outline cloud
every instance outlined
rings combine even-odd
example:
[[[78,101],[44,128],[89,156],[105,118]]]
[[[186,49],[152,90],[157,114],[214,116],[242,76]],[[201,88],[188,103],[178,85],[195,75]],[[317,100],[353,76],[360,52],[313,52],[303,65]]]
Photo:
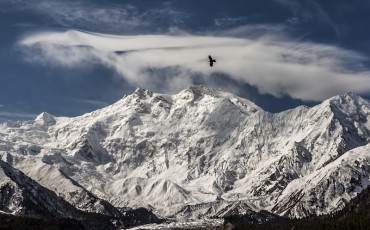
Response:
[[[70,68],[77,68],[94,63],[99,63],[113,69],[131,85],[167,92],[175,92],[193,84],[197,77],[207,84],[215,73],[222,73],[227,75],[236,82],[247,83],[258,88],[261,93],[273,95],[277,97],[288,95],[294,98],[309,101],[319,101],[334,95],[351,91],[355,93],[364,93],[370,91],[370,72],[361,67],[361,63],[367,61],[367,58],[357,53],[334,46],[312,43],[300,43],[282,39],[278,40],[265,37],[253,39],[211,36],[179,36],[157,35],[135,36],[118,36],[70,30],[65,32],[46,32],[29,35],[19,42],[29,60],[43,63],[62,66]],[[217,59],[216,65],[212,68],[208,67],[207,59],[209,53]]]
[[[311,22],[315,22],[319,25],[331,28],[335,32],[337,36],[341,36],[343,31],[340,30],[340,26],[336,24],[329,14],[316,0],[306,1],[282,0],[281,0],[276,0],[274,1],[290,9],[293,15],[292,17],[287,19],[288,24],[297,24]]]
[[[0,4],[4,4],[8,10],[25,11],[30,11],[45,15],[52,19],[53,22],[65,28],[75,28],[98,31],[121,33],[129,33],[138,29],[147,30],[161,27],[160,25],[167,28],[173,26],[181,25],[188,16],[188,14],[176,9],[169,3],[159,3],[152,7],[144,5],[124,3],[104,2],[103,4],[98,1],[78,0],[30,0],[26,1],[18,0],[3,0],[4,2]]]
[[[214,24],[217,26],[231,26],[236,24],[245,23],[247,19],[247,17],[224,17],[220,18],[216,18],[214,21]]]
[[[100,108],[104,107],[109,106],[109,103],[101,101],[96,100],[80,99],[71,98],[70,100],[76,103],[86,105],[100,107]]]
[[[32,120],[36,118],[36,115],[34,114],[23,113],[15,112],[10,112],[0,111],[0,122],[3,122],[11,120],[15,121],[22,120]]]

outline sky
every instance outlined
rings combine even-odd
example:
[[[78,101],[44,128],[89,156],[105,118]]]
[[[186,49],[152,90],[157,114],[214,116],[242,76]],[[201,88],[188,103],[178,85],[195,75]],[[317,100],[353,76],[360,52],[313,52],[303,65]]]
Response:
[[[300,1],[288,0],[138,0],[0,0],[0,121],[33,119],[40,112],[47,112],[57,116],[77,116],[111,104],[140,87],[160,93],[174,94],[195,84],[199,84],[233,93],[252,101],[267,111],[278,112],[301,105],[314,105],[335,95],[352,92],[366,98],[370,98],[370,14],[370,2],[365,0],[346,0],[326,1],[304,0]],[[207,55],[212,55],[217,61],[213,68],[209,67]]]

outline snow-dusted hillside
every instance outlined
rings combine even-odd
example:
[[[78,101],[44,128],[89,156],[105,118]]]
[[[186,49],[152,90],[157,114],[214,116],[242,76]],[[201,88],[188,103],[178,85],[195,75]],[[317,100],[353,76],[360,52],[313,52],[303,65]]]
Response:
[[[0,152],[2,160],[18,169],[42,185],[60,195],[80,210],[106,213],[110,210],[104,200],[116,207],[146,207],[163,217],[196,218],[215,215],[222,216],[230,212],[242,212],[248,209],[257,210],[265,209],[281,215],[296,217],[330,212],[341,207],[369,184],[370,166],[370,102],[352,94],[340,95],[327,100],[312,109],[304,106],[276,114],[266,112],[251,102],[231,94],[199,86],[194,86],[175,95],[164,95],[141,89],[110,106],[75,118],[54,117],[46,113],[41,114],[33,121],[21,123],[5,123],[0,126]]]

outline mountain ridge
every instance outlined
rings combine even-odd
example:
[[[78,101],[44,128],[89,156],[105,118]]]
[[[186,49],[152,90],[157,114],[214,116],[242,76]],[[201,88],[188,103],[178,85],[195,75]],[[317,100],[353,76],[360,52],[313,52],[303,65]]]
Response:
[[[182,213],[185,207],[197,207],[197,211],[188,212],[180,218],[195,219],[214,215],[229,204],[241,201],[252,211],[267,210],[277,214],[292,217],[302,217],[315,214],[325,214],[340,208],[368,185],[370,157],[366,154],[370,140],[370,106],[369,102],[351,93],[335,96],[311,108],[304,106],[278,113],[267,113],[250,101],[222,91],[199,86],[193,86],[175,95],[158,94],[148,90],[138,88],[133,94],[124,97],[112,105],[74,118],[56,117],[46,113],[40,114],[35,120],[16,125],[0,124],[0,134],[3,138],[0,144],[2,158],[44,186],[62,195],[69,202],[76,205],[77,199],[72,195],[87,192],[110,203],[116,207],[148,208],[162,217],[168,217],[175,213]],[[360,170],[350,170],[361,164]],[[94,209],[85,206],[85,211]],[[344,186],[349,183],[357,186]]]

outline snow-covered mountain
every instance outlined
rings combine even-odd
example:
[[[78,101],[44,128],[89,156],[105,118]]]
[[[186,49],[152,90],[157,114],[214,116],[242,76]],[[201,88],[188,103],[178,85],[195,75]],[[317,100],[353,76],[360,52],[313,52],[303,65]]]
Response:
[[[276,214],[297,217],[326,213],[342,208],[346,202],[369,185],[370,169],[370,102],[350,93],[331,98],[312,108],[303,106],[276,114],[266,112],[252,102],[228,93],[199,86],[193,86],[175,95],[157,94],[145,89],[139,89],[110,106],[75,118],[55,117],[46,113],[41,114],[33,121],[0,123],[0,152],[2,160],[58,195],[80,210],[101,213],[111,213],[114,207],[144,207],[152,210],[161,217],[194,218],[209,216],[223,216],[228,213],[267,210]]]

